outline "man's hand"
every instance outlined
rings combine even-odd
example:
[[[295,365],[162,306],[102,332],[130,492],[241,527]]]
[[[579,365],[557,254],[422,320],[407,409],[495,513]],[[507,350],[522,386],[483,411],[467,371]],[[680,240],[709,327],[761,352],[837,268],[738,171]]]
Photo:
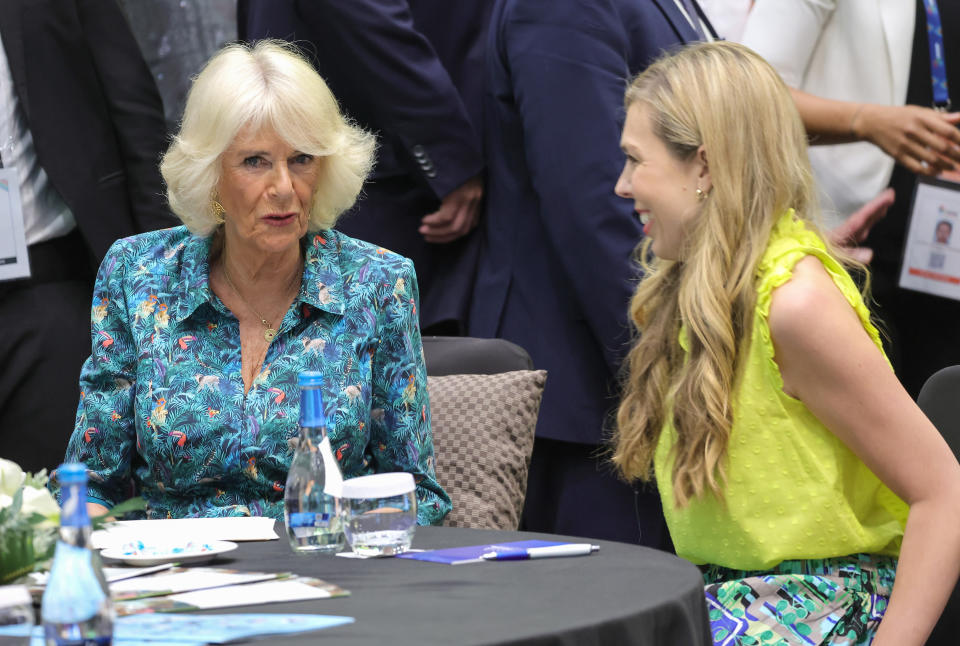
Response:
[[[960,161],[960,130],[956,127],[960,120],[960,113],[946,113],[915,105],[899,106],[887,106],[872,104],[863,104],[857,110],[851,124],[851,130],[857,138],[872,142],[914,173],[926,175],[936,175],[945,170],[953,170]]]
[[[850,216],[845,222],[828,233],[831,242],[841,248],[848,254],[863,264],[869,264],[873,256],[872,249],[859,246],[867,237],[873,225],[886,215],[889,208],[894,202],[895,194],[893,189],[887,188],[876,197]]]
[[[469,233],[477,224],[479,220],[481,202],[484,190],[483,182],[481,176],[477,175],[466,182],[444,197],[438,210],[422,218],[421,225],[418,230],[429,243],[449,243]]]

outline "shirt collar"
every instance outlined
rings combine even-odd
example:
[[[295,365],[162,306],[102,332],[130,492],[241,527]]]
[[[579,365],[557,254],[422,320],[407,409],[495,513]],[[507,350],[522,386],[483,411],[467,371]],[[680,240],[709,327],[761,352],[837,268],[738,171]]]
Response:
[[[210,301],[212,295],[209,285],[209,256],[213,238],[209,236],[203,237],[192,235],[183,242],[183,249],[180,259],[177,301],[176,311],[171,314],[171,318],[176,318],[178,322],[186,319],[201,305]]]
[[[344,288],[340,260],[341,240],[339,234],[330,229],[317,232],[308,232],[302,242],[305,259],[305,266],[298,301],[320,310],[339,315],[344,313]],[[181,259],[178,301],[180,305],[174,315],[179,322],[187,318],[203,304],[212,302],[213,296],[209,283],[209,258],[214,236],[191,236],[185,241]]]

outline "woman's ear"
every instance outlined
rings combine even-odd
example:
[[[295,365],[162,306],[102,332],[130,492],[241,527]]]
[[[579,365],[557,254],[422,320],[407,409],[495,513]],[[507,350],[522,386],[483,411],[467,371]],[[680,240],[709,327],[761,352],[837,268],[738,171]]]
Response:
[[[709,193],[712,188],[712,183],[710,174],[710,170],[705,147],[702,145],[698,147],[695,157],[698,168],[698,186],[705,194]]]

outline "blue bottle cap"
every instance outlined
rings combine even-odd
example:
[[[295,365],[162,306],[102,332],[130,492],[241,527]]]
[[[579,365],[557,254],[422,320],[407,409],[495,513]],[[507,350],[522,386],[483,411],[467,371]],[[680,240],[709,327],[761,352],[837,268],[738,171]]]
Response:
[[[56,472],[58,482],[62,485],[71,484],[86,483],[87,479],[87,470],[85,465],[81,463],[71,462],[61,464],[57,469]]]
[[[299,373],[298,382],[299,387],[319,387],[323,385],[323,381],[324,373],[317,371],[307,371]]]

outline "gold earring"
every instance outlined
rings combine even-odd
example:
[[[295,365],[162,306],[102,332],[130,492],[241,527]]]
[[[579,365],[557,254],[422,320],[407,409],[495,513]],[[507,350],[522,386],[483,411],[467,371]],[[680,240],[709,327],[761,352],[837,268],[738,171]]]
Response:
[[[223,224],[224,220],[225,208],[216,200],[212,200],[211,207],[215,221],[219,224]]]
[[[697,187],[696,190],[696,194],[698,201],[702,201],[706,198],[706,194],[701,188]]]

